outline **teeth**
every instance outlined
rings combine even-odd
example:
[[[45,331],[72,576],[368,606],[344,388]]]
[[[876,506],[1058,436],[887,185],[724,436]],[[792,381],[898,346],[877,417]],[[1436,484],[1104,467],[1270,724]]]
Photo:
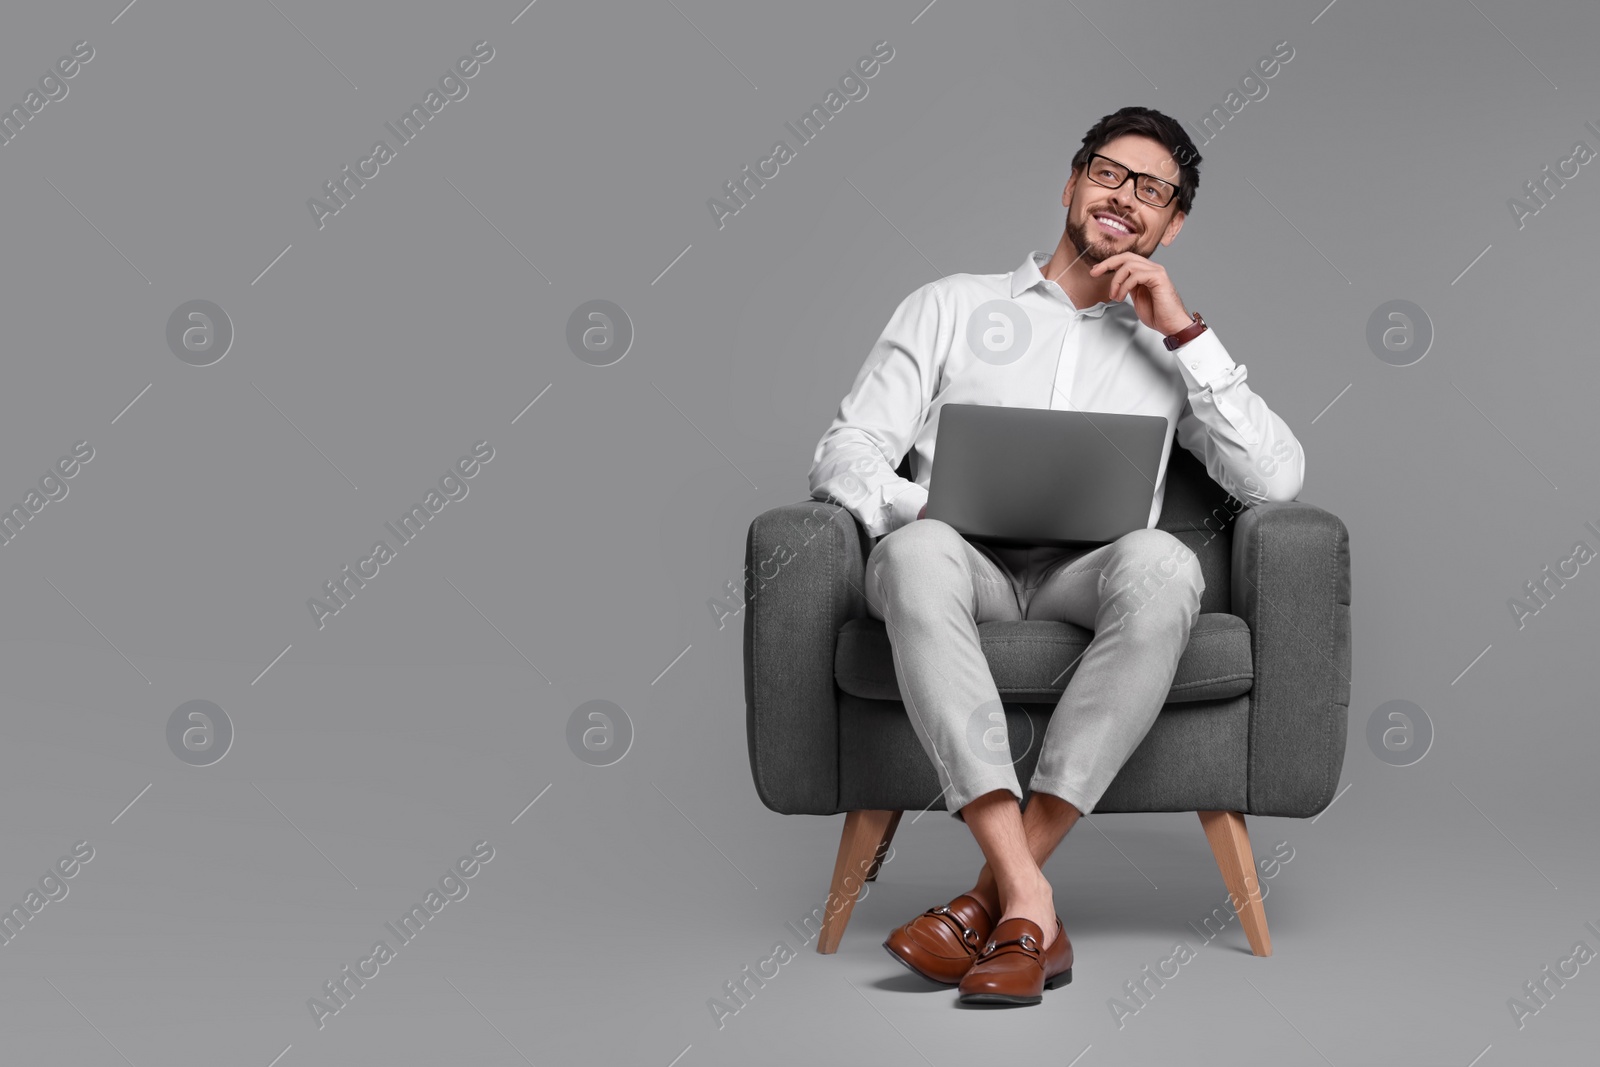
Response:
[[[1131,232],[1128,227],[1119,221],[1109,216],[1101,215],[1095,217],[1100,221],[1124,233]]]

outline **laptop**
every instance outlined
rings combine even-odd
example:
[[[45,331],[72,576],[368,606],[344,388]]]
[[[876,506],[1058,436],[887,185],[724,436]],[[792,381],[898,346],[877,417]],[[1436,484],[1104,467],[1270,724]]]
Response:
[[[940,408],[926,517],[945,521],[965,537],[999,543],[1076,546],[1105,544],[1148,524],[1168,421],[1164,416],[947,403]]]

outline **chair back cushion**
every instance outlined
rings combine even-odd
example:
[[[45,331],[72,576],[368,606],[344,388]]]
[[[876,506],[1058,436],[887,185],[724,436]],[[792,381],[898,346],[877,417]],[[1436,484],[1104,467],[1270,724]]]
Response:
[[[1243,505],[1212,479],[1201,462],[1187,450],[1175,444],[1169,457],[1163,506],[1156,528],[1170,532],[1198,555],[1205,581],[1200,611],[1204,613],[1232,613],[1231,580],[1232,536],[1235,520]]]

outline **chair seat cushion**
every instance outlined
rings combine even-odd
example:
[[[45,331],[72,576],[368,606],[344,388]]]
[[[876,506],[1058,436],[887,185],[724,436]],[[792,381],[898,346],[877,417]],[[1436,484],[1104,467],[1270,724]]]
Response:
[[[1090,630],[1060,621],[1029,620],[979,623],[978,629],[982,648],[1002,699],[1030,702],[1058,700],[1077,668],[1077,661],[1094,635]],[[1168,705],[1234,698],[1249,691],[1254,681],[1250,631],[1243,618],[1223,613],[1201,613],[1196,620],[1169,693]],[[881,620],[866,617],[849,619],[839,630],[835,655],[835,676],[839,689],[865,699],[901,701],[886,626]]]

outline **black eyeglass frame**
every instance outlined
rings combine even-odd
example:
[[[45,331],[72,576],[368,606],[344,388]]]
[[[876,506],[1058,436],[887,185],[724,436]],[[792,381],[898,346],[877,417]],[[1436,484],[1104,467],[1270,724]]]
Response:
[[[1180,186],[1152,174],[1134,171],[1126,165],[1100,153],[1094,153],[1089,158],[1084,173],[1089,180],[1104,188],[1119,189],[1130,180],[1134,180],[1134,195],[1141,202],[1157,208],[1164,208],[1171,205],[1181,191]],[[1126,172],[1124,179],[1114,185],[1108,185],[1092,176],[1093,162],[1096,158],[1102,159]],[[1139,195],[1139,185],[1137,179],[1147,177],[1172,191],[1164,203],[1156,204]]]

